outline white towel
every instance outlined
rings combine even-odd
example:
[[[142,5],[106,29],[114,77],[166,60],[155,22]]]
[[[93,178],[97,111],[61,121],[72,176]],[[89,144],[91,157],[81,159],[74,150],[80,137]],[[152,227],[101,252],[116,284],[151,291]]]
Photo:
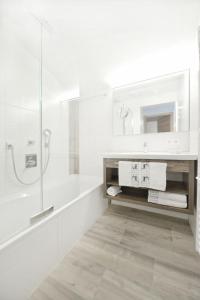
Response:
[[[149,163],[145,163],[141,162],[140,165],[140,186],[145,188],[149,188],[150,182],[150,177],[149,179],[150,174]]]
[[[119,186],[110,186],[107,190],[107,194],[111,196],[115,196],[122,192],[121,187]]]
[[[167,164],[165,163],[147,163],[139,162],[123,161],[119,161],[119,185],[122,186],[137,187],[135,188],[141,187],[154,189],[164,191],[166,190],[166,174]]]
[[[119,161],[119,170],[118,168],[119,176],[119,184],[120,186],[139,187],[140,181],[140,163],[136,162],[126,161]]]
[[[166,192],[157,191],[153,190],[149,190],[149,197],[156,200],[156,199],[160,199],[160,198],[164,200],[164,199],[177,202],[186,203],[187,203],[187,196],[183,194],[179,194]]]
[[[167,164],[165,163],[154,162],[150,162],[149,165],[149,188],[158,190],[165,191],[166,189],[166,178]]]
[[[141,173],[141,163],[139,162],[132,162],[132,175],[131,186],[134,187],[140,187],[140,183],[141,179],[140,181]]]
[[[187,203],[175,202],[177,201],[172,200],[160,199],[162,198],[156,199],[152,199],[148,198],[148,202],[157,204],[169,206],[174,207],[183,208],[187,208]]]
[[[119,179],[119,185],[122,186],[132,186],[132,162],[128,161],[119,161],[118,165]]]

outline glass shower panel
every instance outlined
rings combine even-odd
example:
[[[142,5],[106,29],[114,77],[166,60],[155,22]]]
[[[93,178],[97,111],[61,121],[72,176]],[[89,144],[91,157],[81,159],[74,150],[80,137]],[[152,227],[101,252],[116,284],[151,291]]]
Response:
[[[55,25],[55,27],[44,26],[43,37],[43,73],[42,122],[42,130],[48,129],[51,133],[51,137],[50,141],[43,150],[43,162],[48,161],[47,167],[43,177],[43,189],[44,209],[54,206],[54,210],[58,209],[75,198],[80,193],[79,174],[79,94],[77,64],[78,59],[76,55],[75,38],[70,35],[70,28],[63,27],[61,22],[60,26]],[[44,143],[46,138],[43,134]],[[48,160],[48,152],[50,154]]]
[[[43,200],[45,209],[54,205],[54,210],[60,208],[78,197],[87,191],[102,183],[102,153],[109,142],[107,126],[105,122],[105,114],[109,108],[107,98],[100,92],[100,97],[95,97],[96,92],[90,96],[92,88],[91,79],[87,77],[89,70],[87,55],[83,55],[82,49],[87,50],[80,42],[80,28],[72,35],[70,26],[68,27],[61,20],[57,23],[54,23],[54,27],[50,29],[46,27],[43,33],[43,76],[42,119],[43,131],[48,128],[51,132],[51,137],[50,142],[43,151],[43,161],[46,161],[49,152],[50,153],[47,167],[43,177]]]
[[[1,83],[0,88],[0,162],[1,166],[0,171],[0,244],[29,226],[31,216],[37,213],[41,208],[41,160],[41,125],[41,80],[40,76],[41,68],[41,25],[31,16],[27,14],[19,14],[16,12],[14,17],[5,13],[1,19],[0,34],[0,63],[1,67],[0,76]]]

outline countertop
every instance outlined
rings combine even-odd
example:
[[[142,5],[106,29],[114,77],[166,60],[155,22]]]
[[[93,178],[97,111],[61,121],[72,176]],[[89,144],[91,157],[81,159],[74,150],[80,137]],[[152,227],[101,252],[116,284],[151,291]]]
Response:
[[[160,152],[108,152],[103,154],[102,153],[103,158],[111,158],[115,159],[115,158],[134,159],[149,159],[176,160],[197,160],[198,158],[198,154],[196,153],[184,152],[186,153],[172,153],[166,152],[168,153]]]

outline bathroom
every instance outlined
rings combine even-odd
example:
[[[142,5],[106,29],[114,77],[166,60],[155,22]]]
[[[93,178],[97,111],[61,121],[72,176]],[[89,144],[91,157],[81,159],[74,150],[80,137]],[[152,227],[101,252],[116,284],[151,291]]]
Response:
[[[200,299],[200,207],[198,159],[199,155],[199,114],[200,0],[194,0],[81,0],[34,0],[0,0],[0,7],[0,73],[0,248],[0,300],[44,300],[153,299],[157,300]],[[138,174],[133,168],[143,169],[147,166],[151,174]],[[133,183],[133,178],[140,179],[140,183]],[[163,201],[169,194],[171,198]]]

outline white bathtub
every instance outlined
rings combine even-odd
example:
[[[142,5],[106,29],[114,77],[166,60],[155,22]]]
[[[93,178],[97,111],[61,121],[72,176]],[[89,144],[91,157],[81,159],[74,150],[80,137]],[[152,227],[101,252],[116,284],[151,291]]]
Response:
[[[94,223],[99,216],[102,215],[107,206],[107,201],[103,199],[102,184],[101,180],[95,177],[81,176],[72,176],[60,185],[51,185],[51,188],[44,187],[44,205],[47,207],[53,204],[55,208],[53,213],[39,222],[32,226],[29,226],[30,216],[38,210],[38,199],[33,196],[25,195],[16,199],[8,199],[4,213],[9,207],[13,210],[12,217],[14,218],[9,226],[6,226],[4,239],[15,232],[12,230],[19,231],[26,227],[26,229],[15,235],[5,242],[0,245],[0,300],[27,300],[31,293],[39,284],[43,279],[59,262],[63,257],[81,237]],[[6,225],[11,220],[4,220]],[[24,215],[25,210],[28,214]]]

